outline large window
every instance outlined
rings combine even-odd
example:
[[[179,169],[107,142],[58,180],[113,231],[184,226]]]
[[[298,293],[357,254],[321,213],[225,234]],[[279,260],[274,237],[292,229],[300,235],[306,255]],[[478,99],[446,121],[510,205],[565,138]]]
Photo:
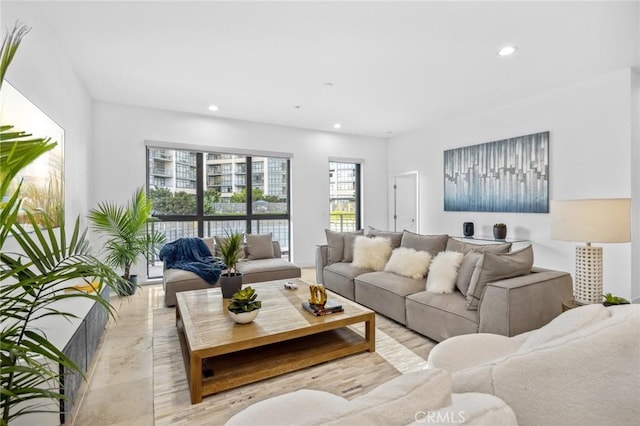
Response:
[[[351,162],[329,162],[330,201],[330,229],[336,231],[354,231],[360,228],[361,219],[360,216],[360,164]]]
[[[258,234],[272,233],[274,240],[279,241],[284,256],[288,259],[290,243],[290,189],[289,180],[290,160],[286,158],[224,154],[213,152],[199,152],[184,150],[174,150],[149,146],[147,150],[147,191],[154,206],[154,216],[160,220],[151,225],[166,235],[167,242],[178,238],[198,236],[202,237],[223,236],[229,231],[234,231]],[[157,260],[149,264],[148,277],[159,277],[162,273],[162,264]]]

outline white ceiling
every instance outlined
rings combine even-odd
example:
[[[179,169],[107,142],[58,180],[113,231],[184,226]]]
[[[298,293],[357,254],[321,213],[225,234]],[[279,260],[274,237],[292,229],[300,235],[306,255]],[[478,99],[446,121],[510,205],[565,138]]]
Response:
[[[331,131],[334,122],[343,123],[340,132],[379,137],[393,136],[441,119],[499,105],[622,68],[639,66],[639,1],[613,2],[268,2],[147,2],[64,2],[50,1],[39,4],[44,17],[94,100]],[[515,56],[499,58],[495,52],[509,42],[520,46]],[[206,109],[211,103],[221,107],[215,114]]]

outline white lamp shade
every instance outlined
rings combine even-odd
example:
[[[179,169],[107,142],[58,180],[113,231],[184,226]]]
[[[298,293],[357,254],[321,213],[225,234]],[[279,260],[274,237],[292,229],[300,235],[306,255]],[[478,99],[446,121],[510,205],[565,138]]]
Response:
[[[581,242],[618,243],[631,241],[630,222],[630,212],[631,200],[627,198],[617,198],[613,199],[551,200],[551,238],[558,240]]]

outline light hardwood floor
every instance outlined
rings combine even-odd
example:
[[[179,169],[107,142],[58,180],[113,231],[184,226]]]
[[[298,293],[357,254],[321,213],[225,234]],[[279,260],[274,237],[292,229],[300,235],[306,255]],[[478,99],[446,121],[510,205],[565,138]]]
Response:
[[[110,320],[87,376],[87,381],[81,389],[81,394],[66,424],[83,426],[88,425],[154,425],[153,311],[164,307],[162,285],[143,285],[136,294],[127,298],[113,297],[111,301],[118,313],[116,320]],[[379,315],[376,351],[392,368],[378,378],[379,382],[387,380],[390,374],[398,374],[420,368],[424,365],[426,357],[434,342]],[[355,387],[352,395],[342,395],[350,399],[378,384],[375,379],[368,378],[369,383]],[[315,268],[305,268],[301,278],[315,282]],[[179,424],[200,424],[195,415],[193,422],[184,417]],[[267,391],[273,393],[282,393],[281,388]],[[266,381],[261,387],[275,386]],[[212,424],[222,424],[223,420],[215,420]],[[176,402],[175,411],[179,410],[181,406]],[[176,368],[184,369],[181,362]],[[180,378],[185,373],[181,371]]]

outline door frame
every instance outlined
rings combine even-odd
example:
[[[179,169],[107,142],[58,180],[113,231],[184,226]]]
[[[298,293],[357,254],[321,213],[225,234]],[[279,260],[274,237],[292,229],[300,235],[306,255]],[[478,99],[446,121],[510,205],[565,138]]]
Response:
[[[416,224],[416,233],[420,233],[420,186],[419,171],[412,171],[390,175],[389,179],[390,183],[389,190],[390,197],[389,198],[389,229],[395,232],[401,232],[396,229],[397,209],[396,195],[395,186],[398,178],[411,178],[412,176],[415,183],[415,192],[416,208],[415,212]]]

